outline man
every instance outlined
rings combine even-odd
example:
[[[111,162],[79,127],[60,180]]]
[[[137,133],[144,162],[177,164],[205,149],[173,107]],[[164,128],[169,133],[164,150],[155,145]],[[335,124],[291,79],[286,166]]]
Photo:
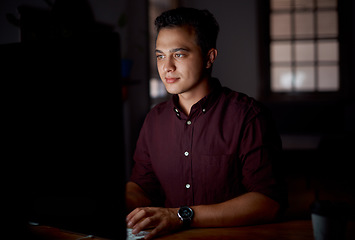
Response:
[[[155,24],[157,29],[156,52],[158,72],[168,92],[174,95],[172,99],[154,107],[146,117],[138,140],[134,157],[135,163],[130,181],[127,184],[126,192],[127,208],[132,211],[127,215],[127,226],[133,228],[133,233],[137,233],[144,229],[151,228],[150,234],[145,239],[189,227],[223,227],[256,224],[275,221],[284,205],[285,194],[278,178],[277,164],[281,147],[280,139],[270,120],[270,115],[259,103],[245,95],[221,86],[218,80],[211,77],[212,66],[217,56],[216,41],[219,30],[218,24],[210,11],[187,8],[179,8],[165,12],[156,19]]]

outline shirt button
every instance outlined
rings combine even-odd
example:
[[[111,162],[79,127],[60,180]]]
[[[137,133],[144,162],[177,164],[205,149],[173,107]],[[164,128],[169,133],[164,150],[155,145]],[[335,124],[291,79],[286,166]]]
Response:
[[[204,109],[203,107],[202,112],[205,113],[206,111],[205,107]]]
[[[175,112],[179,113],[178,112],[180,111],[176,108],[174,108]]]
[[[192,186],[189,184],[187,184],[185,185],[186,189],[188,189]]]
[[[189,152],[186,151],[184,154],[186,157],[189,155]]]
[[[192,122],[189,120],[187,121],[187,125],[191,125]]]

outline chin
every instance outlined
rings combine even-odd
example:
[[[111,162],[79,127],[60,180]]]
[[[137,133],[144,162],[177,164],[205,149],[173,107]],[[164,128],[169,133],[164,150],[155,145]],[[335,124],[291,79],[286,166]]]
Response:
[[[166,91],[170,94],[178,94],[181,92],[179,90],[171,87],[165,87]]]
[[[168,93],[173,95],[177,94],[181,93],[177,91],[173,91],[167,90]]]

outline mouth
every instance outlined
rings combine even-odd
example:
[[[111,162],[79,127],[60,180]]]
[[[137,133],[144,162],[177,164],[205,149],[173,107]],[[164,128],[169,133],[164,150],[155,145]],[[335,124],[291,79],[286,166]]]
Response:
[[[168,82],[169,84],[177,82],[179,79],[180,78],[166,77],[165,79],[167,84]]]

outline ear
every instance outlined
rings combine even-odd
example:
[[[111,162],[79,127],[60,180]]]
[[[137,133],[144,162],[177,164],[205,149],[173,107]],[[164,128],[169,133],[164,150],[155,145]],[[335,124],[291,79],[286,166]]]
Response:
[[[212,67],[212,65],[216,58],[218,53],[217,49],[212,48],[212,49],[209,50],[207,56],[207,60],[206,67],[207,69]]]

